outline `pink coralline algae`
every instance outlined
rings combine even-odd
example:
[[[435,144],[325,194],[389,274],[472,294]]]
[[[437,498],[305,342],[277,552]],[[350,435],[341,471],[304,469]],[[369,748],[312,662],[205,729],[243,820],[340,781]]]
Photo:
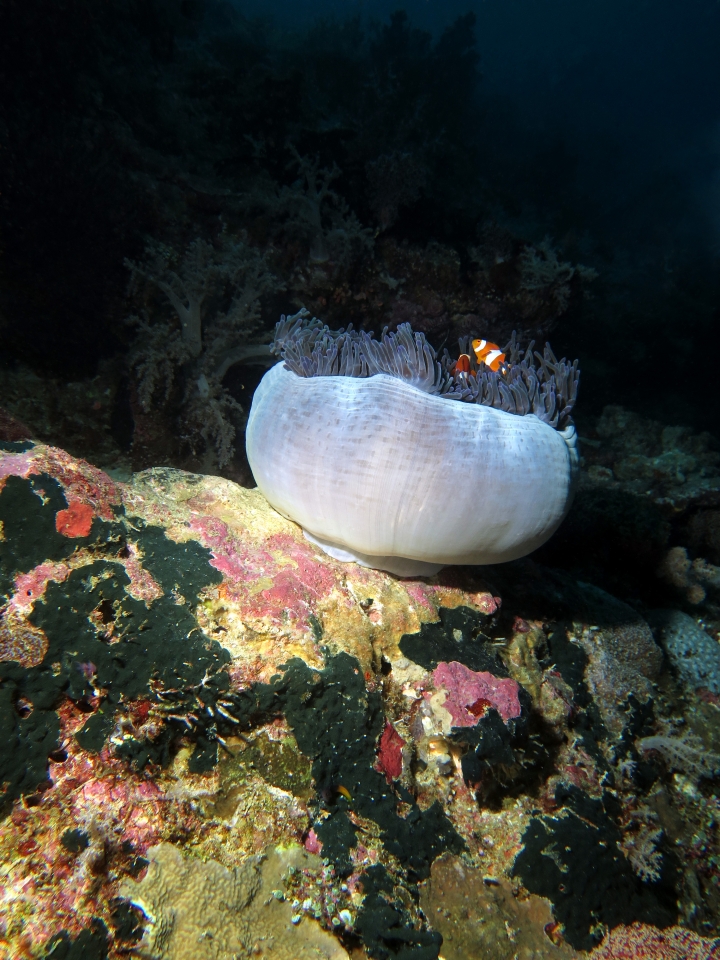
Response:
[[[124,558],[122,562],[130,582],[126,588],[127,593],[135,599],[143,601],[149,606],[157,599],[163,595],[163,590],[149,572],[142,565],[139,551],[137,546],[131,542],[127,542],[128,556]]]
[[[388,783],[400,776],[402,772],[402,749],[406,743],[390,723],[387,721],[380,739],[377,763],[377,769],[386,776]]]
[[[310,545],[300,542],[287,534],[276,534],[260,546],[235,538],[226,524],[216,518],[194,518],[190,527],[199,534],[201,542],[213,552],[211,564],[227,578],[221,590],[234,600],[242,601],[249,616],[260,619],[266,617],[279,622],[279,615],[283,614],[307,626],[309,616],[318,601],[328,596],[337,582],[332,568],[318,561]],[[278,564],[278,556],[282,557],[282,564]]]
[[[1,491],[5,479],[10,476],[26,477],[29,475],[40,472],[35,466],[34,461],[33,451],[29,451],[23,453],[15,454],[5,453],[0,462],[0,489]]]
[[[45,562],[27,573],[18,575],[14,584],[15,590],[10,600],[0,612],[0,662],[13,661],[26,668],[37,666],[42,662],[48,647],[48,642],[44,632],[31,624],[27,618],[33,607],[35,601],[43,597],[48,583],[52,580],[59,582],[65,581],[71,569],[64,563]]]
[[[279,609],[286,611],[292,618],[299,618],[305,621],[319,600],[325,599],[336,585],[336,577],[334,571],[318,561],[311,548],[299,543],[288,535],[276,535],[267,541],[268,551],[278,551],[282,556],[290,559],[294,565],[285,565],[274,573],[272,586],[255,595],[253,615],[261,617],[271,615]]]
[[[24,453],[5,453],[0,460],[0,490],[8,476],[26,477],[46,473],[58,481],[63,487],[68,504],[82,504],[104,520],[114,520],[113,506],[121,502],[119,488],[104,472],[82,460],[78,460],[59,448],[39,444]],[[68,534],[72,536],[83,536],[88,534]]]
[[[495,597],[486,593],[481,595],[477,599],[477,604],[481,612],[491,615],[499,610],[502,602],[500,597]]]
[[[447,695],[443,706],[451,713],[453,726],[462,727],[475,726],[487,708],[494,707],[506,723],[511,719],[520,716],[521,708],[518,693],[518,684],[510,678],[498,678],[487,672],[475,672],[458,662],[440,663],[433,673],[433,680],[436,687],[445,689]]]
[[[435,617],[437,606],[433,601],[434,597],[433,589],[420,581],[406,581],[404,585],[409,599],[414,605],[429,612]]]
[[[20,956],[19,943],[35,949],[63,928],[73,937],[90,925],[92,917],[99,916],[109,925],[109,906],[117,895],[118,875],[127,873],[132,860],[168,836],[199,835],[200,823],[190,801],[168,795],[156,781],[132,771],[106,749],[94,756],[80,749],[73,736],[89,716],[67,701],[59,709],[64,751],[49,764],[50,783],[33,806],[16,805],[11,816],[0,823],[0,838],[12,864],[13,884],[0,884],[0,956]],[[70,852],[61,839],[67,830],[80,830],[88,837],[89,847],[80,854]],[[4,934],[16,948],[11,954],[3,954]]]
[[[690,930],[678,926],[663,930],[638,922],[628,926],[619,926],[612,930],[600,946],[591,952],[588,960],[718,960],[720,956],[720,940],[703,938]]]
[[[92,509],[88,504],[72,500],[66,509],[58,511],[55,524],[57,532],[69,538],[78,538],[87,537],[90,533],[94,514]]]
[[[312,827],[308,832],[304,842],[305,849],[310,853],[320,855],[322,851],[322,843]]]
[[[16,576],[14,585],[15,590],[10,603],[11,608],[25,612],[30,610],[36,601],[43,598],[49,581],[62,582],[70,575],[70,567],[64,563],[46,561],[28,572]]]

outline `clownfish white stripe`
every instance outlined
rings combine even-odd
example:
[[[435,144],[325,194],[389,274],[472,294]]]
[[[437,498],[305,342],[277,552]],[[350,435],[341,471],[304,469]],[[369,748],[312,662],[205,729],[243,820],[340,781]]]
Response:
[[[492,368],[493,363],[500,358],[504,357],[502,350],[498,349],[493,349],[484,357],[484,361],[486,365]]]

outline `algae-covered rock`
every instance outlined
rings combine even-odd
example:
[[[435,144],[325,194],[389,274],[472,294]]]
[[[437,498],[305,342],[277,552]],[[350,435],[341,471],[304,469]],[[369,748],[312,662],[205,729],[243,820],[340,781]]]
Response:
[[[415,960],[472,957],[475,950],[560,955],[598,942],[605,924],[676,923],[681,904],[713,903],[714,807],[699,788],[646,746],[672,736],[679,713],[712,722],[714,707],[689,690],[679,703],[648,626],[638,612],[598,589],[528,560],[495,568],[456,568],[429,579],[405,579],[332,559],[305,539],[297,526],[276,514],[259,493],[220,479],[155,468],[122,483],[50,446],[18,444],[0,452],[0,727],[5,747],[0,754],[0,957],[93,949],[100,958],[184,956],[182,950],[217,949],[217,955],[317,956]],[[588,866],[622,879],[623,908],[599,910],[584,880]],[[463,925],[454,900],[460,872],[494,919],[487,927]],[[671,856],[663,845],[664,830],[682,841]],[[648,852],[638,849],[645,836],[655,839]]]

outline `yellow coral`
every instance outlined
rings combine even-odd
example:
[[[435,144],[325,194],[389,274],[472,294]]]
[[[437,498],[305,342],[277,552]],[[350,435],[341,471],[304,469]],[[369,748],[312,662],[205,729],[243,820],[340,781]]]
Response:
[[[298,847],[277,848],[264,857],[252,857],[240,867],[230,870],[214,860],[205,861],[183,854],[179,848],[169,843],[161,843],[147,851],[150,864],[147,875],[139,882],[128,880],[121,885],[121,894],[141,909],[148,919],[140,950],[141,956],[155,960],[234,960],[270,957],[274,960],[347,960],[348,955],[337,940],[312,919],[305,917],[300,924],[293,924],[290,904],[277,897],[284,873],[291,867],[302,869],[321,861]]]

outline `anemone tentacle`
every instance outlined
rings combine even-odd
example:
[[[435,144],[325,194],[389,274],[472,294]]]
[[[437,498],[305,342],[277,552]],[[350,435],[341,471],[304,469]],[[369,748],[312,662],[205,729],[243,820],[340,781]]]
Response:
[[[520,416],[532,414],[555,429],[562,430],[572,423],[571,414],[577,398],[579,375],[578,361],[557,360],[548,343],[541,354],[534,350],[534,341],[523,351],[518,343],[514,331],[510,342],[502,349],[507,361],[497,373],[476,363],[468,336],[459,340],[459,352],[470,357],[470,372],[456,372],[453,359],[446,349],[440,362],[436,353],[422,332],[414,332],[408,323],[400,324],[394,333],[384,328],[378,341],[371,332],[353,330],[353,325],[334,331],[304,309],[292,316],[283,316],[276,327],[272,351],[283,359],[287,368],[302,378],[336,376],[364,378],[385,374],[406,382],[423,392],[449,400],[482,405]]]

